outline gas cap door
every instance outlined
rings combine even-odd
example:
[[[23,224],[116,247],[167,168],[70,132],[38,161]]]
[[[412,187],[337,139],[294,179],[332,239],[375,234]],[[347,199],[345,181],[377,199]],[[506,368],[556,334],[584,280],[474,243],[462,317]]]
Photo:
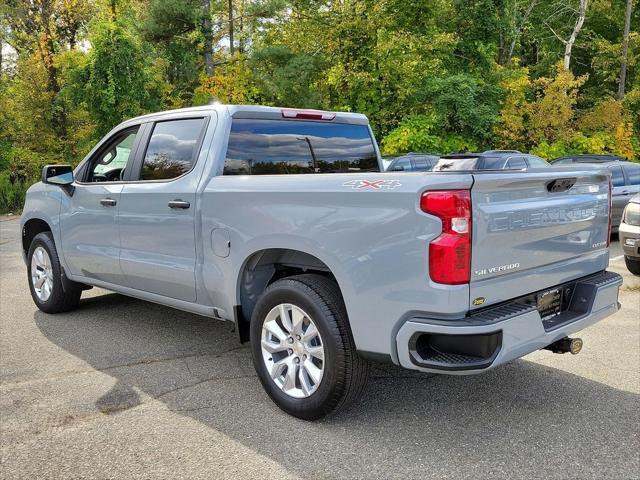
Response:
[[[216,256],[223,258],[228,257],[230,252],[230,238],[228,230],[224,228],[216,228],[212,231],[211,238],[211,242],[213,251]]]

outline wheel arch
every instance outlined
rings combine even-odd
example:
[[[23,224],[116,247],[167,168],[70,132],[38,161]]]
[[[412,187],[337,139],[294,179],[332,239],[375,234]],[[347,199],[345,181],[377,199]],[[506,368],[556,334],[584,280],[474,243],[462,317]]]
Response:
[[[314,273],[324,275],[335,281],[344,300],[344,292],[339,279],[334,269],[330,268],[328,264],[317,256],[307,252],[293,248],[265,248],[249,254],[242,264],[237,278],[236,295],[236,305],[234,313],[234,319],[240,340],[248,341],[248,328],[252,313],[258,298],[270,284],[279,279],[306,273]]]
[[[22,245],[24,254],[27,255],[33,238],[40,233],[48,231],[53,233],[53,230],[48,222],[38,217],[33,217],[35,218],[31,218],[24,223],[22,227]]]

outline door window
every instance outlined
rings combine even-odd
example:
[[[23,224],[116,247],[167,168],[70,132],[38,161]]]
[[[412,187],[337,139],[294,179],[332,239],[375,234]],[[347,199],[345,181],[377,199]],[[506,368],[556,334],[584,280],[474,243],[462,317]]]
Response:
[[[530,155],[526,156],[529,166],[534,168],[537,167],[548,167],[549,165],[545,160],[541,158],[534,155]]]
[[[411,162],[409,158],[405,157],[406,158],[400,158],[394,161],[390,166],[388,170],[391,171],[408,171],[412,170]]]
[[[424,157],[416,157],[418,158],[414,158],[415,168],[415,170],[422,171],[429,171],[433,168],[433,163],[431,159]]]
[[[166,180],[176,178],[190,171],[195,163],[199,142],[205,121],[203,118],[164,121],[156,123],[150,138],[143,162],[140,180]]]
[[[525,159],[522,157],[510,157],[506,165],[505,169],[511,170],[515,170],[526,169],[527,165]]]
[[[138,126],[119,133],[100,150],[91,160],[90,166],[88,170],[87,182],[110,182],[122,180],[126,167],[128,163],[138,130]]]

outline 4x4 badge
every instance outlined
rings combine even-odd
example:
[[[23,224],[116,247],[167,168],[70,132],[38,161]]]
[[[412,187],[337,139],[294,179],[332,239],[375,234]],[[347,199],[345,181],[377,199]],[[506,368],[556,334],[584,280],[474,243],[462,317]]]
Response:
[[[343,187],[350,187],[357,190],[372,189],[394,189],[403,185],[397,180],[351,180],[342,184]]]

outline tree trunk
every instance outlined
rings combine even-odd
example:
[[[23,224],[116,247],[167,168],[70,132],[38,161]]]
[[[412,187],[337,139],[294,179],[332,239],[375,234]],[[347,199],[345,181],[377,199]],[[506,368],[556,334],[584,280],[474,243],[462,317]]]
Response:
[[[628,48],[630,29],[630,25],[632,10],[632,0],[627,0],[624,30],[622,46],[622,55],[618,91],[617,96],[619,100],[623,100],[625,93],[625,88],[628,53]]]
[[[202,29],[204,40],[204,57],[205,71],[208,76],[213,75],[214,65],[212,55],[213,54],[212,37],[211,17],[210,4],[210,0],[202,0]]]
[[[230,53],[233,57],[234,53],[234,26],[233,5],[233,1],[229,0],[228,3],[229,37],[229,43]]]
[[[572,48],[576,40],[578,34],[582,28],[584,23],[588,6],[588,0],[580,0],[580,3],[578,17],[576,23],[569,39],[565,44],[564,63],[564,67],[565,71],[569,71],[572,51]]]
[[[535,6],[538,0],[532,0],[529,4],[527,8],[524,13],[520,23],[517,28],[513,36],[508,52],[505,64],[509,64],[511,62],[515,49],[516,44],[519,39],[521,35],[525,25]]]

